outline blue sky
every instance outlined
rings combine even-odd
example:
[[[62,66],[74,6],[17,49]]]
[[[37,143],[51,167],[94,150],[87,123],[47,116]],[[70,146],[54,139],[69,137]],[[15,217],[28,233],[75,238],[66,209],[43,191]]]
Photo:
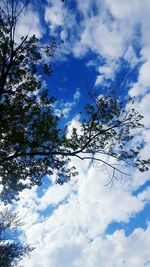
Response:
[[[57,98],[55,109],[58,114],[64,113],[64,123],[68,123],[68,129],[74,126],[80,129],[80,112],[85,103],[89,101],[88,90],[93,89],[99,94],[105,94],[115,89],[117,95],[123,99],[136,95],[137,103],[144,117],[145,130],[136,132],[136,139],[141,141],[145,144],[141,153],[141,157],[148,157],[150,148],[150,123],[149,119],[150,83],[149,71],[150,67],[150,0],[123,1],[119,0],[66,0],[64,4],[60,0],[48,1],[34,1],[34,5],[29,5],[27,12],[20,20],[17,30],[17,41],[22,34],[35,34],[44,41],[53,36],[59,41],[64,41],[58,49],[52,63],[54,71],[53,75],[47,81],[50,94]],[[150,266],[150,190],[149,173],[140,174],[137,170],[129,169],[131,177],[124,177],[122,182],[115,182],[113,186],[104,186],[108,179],[108,175],[99,164],[94,166],[86,162],[81,162],[75,158],[72,162],[77,168],[80,174],[62,187],[52,183],[55,177],[48,177],[43,180],[43,185],[39,188],[35,187],[30,190],[26,190],[20,194],[20,200],[16,206],[24,222],[22,239],[36,248],[30,256],[23,261],[23,267],[102,267],[139,267]]]

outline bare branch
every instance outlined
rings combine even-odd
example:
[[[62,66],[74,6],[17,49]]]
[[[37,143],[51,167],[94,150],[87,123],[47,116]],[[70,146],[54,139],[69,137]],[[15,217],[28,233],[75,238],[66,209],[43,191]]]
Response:
[[[94,157],[92,157],[88,156],[90,157],[86,156],[88,157],[84,157],[77,155],[74,156],[82,160],[91,160],[101,162],[108,166],[114,170],[118,171],[118,172],[128,176],[130,176],[130,175],[113,166],[114,165],[110,164],[107,162],[101,159]]]

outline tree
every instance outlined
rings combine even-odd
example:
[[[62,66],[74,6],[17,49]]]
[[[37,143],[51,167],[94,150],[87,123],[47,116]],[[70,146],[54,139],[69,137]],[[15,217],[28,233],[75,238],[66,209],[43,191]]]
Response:
[[[140,159],[139,154],[142,147],[138,144],[136,148],[131,146],[131,142],[133,138],[132,131],[143,126],[141,123],[142,116],[135,110],[133,98],[128,100],[128,108],[112,95],[101,97],[91,94],[91,103],[87,104],[82,114],[84,117],[81,122],[80,133],[74,127],[68,138],[67,131],[67,127],[60,128],[60,117],[56,116],[53,107],[56,98],[49,96],[49,90],[45,87],[43,82],[52,72],[51,65],[44,62],[46,56],[46,62],[50,61],[50,57],[52,57],[57,46],[55,42],[44,44],[37,39],[35,35],[31,37],[27,36],[22,37],[20,43],[15,40],[16,28],[20,16],[26,6],[28,1],[21,7],[15,0],[5,0],[3,8],[0,11],[0,174],[3,187],[2,197],[6,200],[6,194],[11,199],[18,192],[34,185],[40,185],[42,177],[47,174],[52,175],[56,170],[57,174],[56,182],[61,184],[69,180],[72,176],[77,174],[74,167],[70,167],[69,162],[71,158],[76,157],[82,160],[89,159],[93,161],[98,161],[113,169],[112,178],[116,177],[116,173],[125,174],[120,168],[104,160],[100,155],[105,155],[115,158],[118,162],[122,161],[134,167],[138,167],[141,172],[148,170],[149,160]]]
[[[12,238],[12,233],[16,231],[18,227],[22,225],[17,213],[14,213],[10,210],[6,208],[2,211],[0,213],[0,266],[3,267],[18,266],[19,261],[25,256],[29,254],[33,249],[28,245],[21,244],[19,241],[14,241]]]

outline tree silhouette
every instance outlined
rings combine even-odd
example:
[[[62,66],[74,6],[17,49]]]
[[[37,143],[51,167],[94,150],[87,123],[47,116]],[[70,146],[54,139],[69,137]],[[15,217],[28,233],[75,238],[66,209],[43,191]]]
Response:
[[[47,76],[52,74],[52,67],[47,63],[54,54],[57,45],[54,41],[44,44],[35,36],[22,36],[19,43],[15,39],[18,20],[28,3],[27,0],[22,7],[14,0],[3,0],[3,6],[0,10],[0,170],[1,182],[3,189],[1,196],[5,201],[11,200],[17,193],[25,188],[29,188],[34,185],[40,185],[42,177],[48,174],[51,175],[55,172],[57,172],[56,182],[62,184],[67,181],[73,176],[77,174],[74,166],[71,168],[69,162],[71,158],[78,158],[82,160],[89,160],[101,162],[112,169],[112,179],[116,177],[116,173],[126,174],[121,168],[114,165],[103,158],[104,155],[137,168],[142,172],[148,170],[149,160],[141,159],[139,154],[142,147],[140,144],[132,146],[132,141],[134,137],[132,134],[133,130],[143,126],[140,121],[142,117],[134,107],[134,99],[128,99],[127,103],[122,103],[112,95],[107,95],[102,97],[91,94],[91,98],[90,103],[86,105],[83,113],[81,113],[81,118],[80,133],[77,129],[73,128],[68,138],[68,127],[60,127],[61,118],[57,116],[54,111],[54,106],[55,98],[49,96],[49,91],[44,82]]]
[[[5,208],[4,210],[0,212],[0,266],[3,267],[18,266],[18,264],[22,258],[30,253],[33,249],[28,245],[23,244],[19,241],[14,240],[11,235],[16,231],[19,226],[21,226],[21,222],[19,218],[17,213],[13,213],[10,209]]]

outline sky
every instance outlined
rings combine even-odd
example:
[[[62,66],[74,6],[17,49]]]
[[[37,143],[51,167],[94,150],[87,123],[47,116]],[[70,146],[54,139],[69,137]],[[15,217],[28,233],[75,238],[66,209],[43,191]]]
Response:
[[[34,34],[43,41],[48,40],[53,35],[58,41],[63,40],[56,52],[55,57],[52,62],[54,73],[47,81],[50,95],[54,95],[57,99],[55,110],[58,114],[63,113],[64,117],[64,124],[68,123],[68,128],[75,126],[78,130],[80,127],[80,112],[85,103],[88,102],[88,90],[96,90],[98,94],[106,94],[114,90],[121,99],[135,96],[137,105],[144,116],[143,122],[146,128],[139,131],[136,138],[144,143],[140,156],[148,158],[150,149],[150,122],[149,118],[150,86],[150,77],[149,73],[150,63],[150,0],[128,0],[65,0],[65,4],[59,0],[39,1],[32,1],[33,4],[28,7],[26,14],[21,17],[17,30],[17,39],[26,34]],[[22,234],[20,238],[35,248],[29,258],[25,258],[21,264],[25,267],[107,267],[150,267],[150,173],[140,173],[134,169],[127,169],[131,176],[115,181],[113,185],[104,186],[109,178],[107,172],[98,164],[93,165],[87,161],[83,162],[75,159],[71,161],[77,168],[79,175],[62,186],[53,183],[54,177],[44,177],[42,187],[35,186],[31,190],[27,189],[20,193],[20,199],[16,208],[25,223],[22,227]]]

